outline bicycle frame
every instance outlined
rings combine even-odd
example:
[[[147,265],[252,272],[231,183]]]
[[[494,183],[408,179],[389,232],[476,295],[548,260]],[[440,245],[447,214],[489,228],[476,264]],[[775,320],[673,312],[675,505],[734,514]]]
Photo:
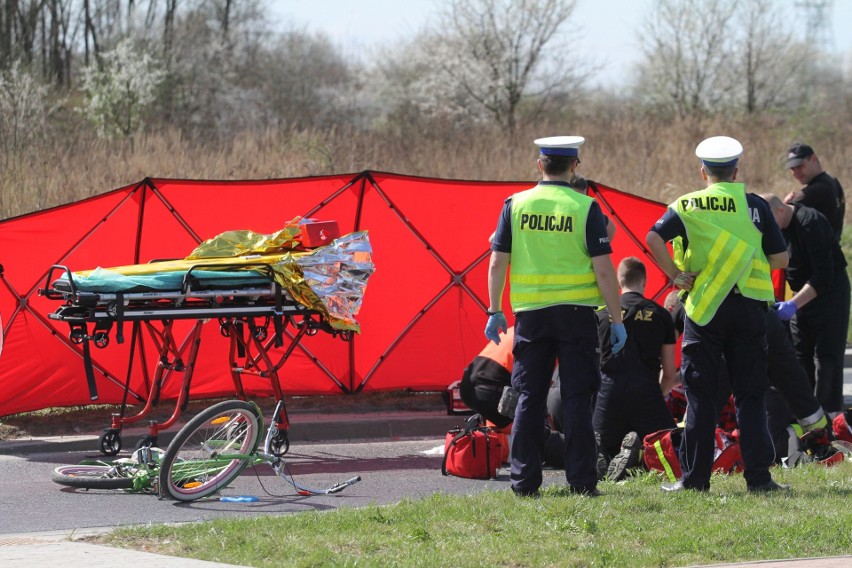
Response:
[[[287,450],[281,451],[281,432],[277,426],[285,421],[286,412],[283,400],[278,400],[270,420],[262,448],[248,453],[233,450],[232,446],[243,443],[240,437],[220,437],[221,433],[235,427],[251,429],[262,427],[264,419],[260,409],[254,404],[256,413],[249,415],[253,424],[246,425],[246,413],[229,417],[229,410],[223,410],[223,415],[217,415],[217,406],[232,404],[237,401],[223,402],[205,412],[214,412],[196,425],[189,424],[176,437],[174,449],[170,446],[171,459],[167,458],[167,479],[180,479],[182,489],[202,489],[199,498],[207,495],[202,488],[209,482],[232,468],[243,470],[245,466],[268,463],[276,474],[293,486],[299,495],[315,495],[336,493],[361,480],[360,475],[323,489],[308,487],[296,482],[289,473],[283,457]],[[204,455],[199,458],[194,457],[181,461],[177,456],[182,447],[181,439],[188,441],[199,431],[199,427],[206,422],[215,425],[215,429],[194,444],[194,452],[199,451]],[[217,488],[216,493],[228,486],[239,473]],[[161,498],[165,489],[161,486]],[[195,500],[190,497],[185,500]]]

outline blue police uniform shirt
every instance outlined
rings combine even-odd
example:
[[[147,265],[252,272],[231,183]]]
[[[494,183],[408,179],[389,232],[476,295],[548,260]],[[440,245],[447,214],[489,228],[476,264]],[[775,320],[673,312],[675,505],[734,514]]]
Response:
[[[786,252],[787,246],[780,229],[775,220],[769,205],[764,199],[755,194],[747,193],[746,197],[749,214],[754,225],[762,234],[762,248],[765,255],[771,255]],[[688,245],[687,233],[684,224],[676,212],[669,207],[661,219],[657,221],[651,230],[659,234],[662,239],[667,242],[679,236],[683,238],[684,246]]]
[[[606,228],[606,218],[603,214],[597,202],[593,201],[590,208],[586,224],[586,246],[591,258],[612,253]],[[512,200],[510,196],[504,203],[499,219],[497,228],[491,244],[491,250],[498,252],[511,253],[512,241],[512,217],[511,212]],[[540,181],[537,185],[553,185],[562,186],[575,191],[568,183],[557,181]]]

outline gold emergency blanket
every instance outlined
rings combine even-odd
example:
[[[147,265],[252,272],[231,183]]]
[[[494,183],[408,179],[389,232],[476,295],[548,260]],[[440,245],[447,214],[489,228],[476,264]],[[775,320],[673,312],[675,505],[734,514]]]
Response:
[[[372,262],[372,250],[367,231],[354,232],[337,238],[329,244],[309,251],[291,250],[299,246],[300,218],[296,217],[281,230],[269,235],[243,230],[225,232],[199,245],[185,259],[143,264],[129,265],[74,272],[74,280],[114,280],[123,276],[136,277],[186,271],[195,266],[227,266],[227,270],[234,270],[234,265],[246,264],[246,270],[252,270],[251,264],[261,263],[272,268],[276,282],[300,304],[325,315],[332,328],[360,332],[360,327],[354,316],[359,312],[367,282],[375,268]]]

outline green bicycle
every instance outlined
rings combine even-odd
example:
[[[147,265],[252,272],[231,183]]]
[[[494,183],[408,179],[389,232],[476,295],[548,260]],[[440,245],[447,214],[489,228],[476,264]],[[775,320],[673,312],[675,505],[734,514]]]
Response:
[[[158,493],[159,465],[164,451],[158,448],[145,446],[135,451],[132,456],[108,461],[102,460],[85,460],[76,465],[59,466],[52,472],[51,479],[58,484],[79,489],[102,489],[106,490],[119,489],[150,493]]]
[[[290,483],[300,495],[330,494],[339,492],[362,479],[357,476],[324,489],[308,488],[297,483],[287,472],[283,457],[289,449],[287,434],[288,420],[283,400],[279,400],[272,415],[262,450],[258,450],[263,428],[263,417],[260,409],[255,403],[238,400],[228,400],[214,405],[195,416],[179,431],[166,450],[159,467],[159,491],[161,498],[169,498],[180,501],[193,501],[215,494],[227,486],[250,464],[269,463],[278,476]]]

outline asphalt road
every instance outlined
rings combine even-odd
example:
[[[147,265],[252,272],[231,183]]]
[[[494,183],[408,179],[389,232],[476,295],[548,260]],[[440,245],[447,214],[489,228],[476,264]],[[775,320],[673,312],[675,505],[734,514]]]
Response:
[[[508,470],[501,468],[497,479],[485,481],[441,476],[440,469],[442,456],[435,450],[443,446],[443,438],[431,437],[405,439],[332,443],[300,442],[293,444],[287,458],[290,470],[300,484],[311,487],[324,488],[358,475],[363,480],[338,494],[323,496],[300,496],[290,484],[275,476],[271,468],[264,464],[248,469],[221,494],[227,496],[255,495],[259,500],[251,503],[227,503],[214,498],[188,503],[161,500],[153,495],[120,491],[80,490],[63,487],[51,481],[51,473],[57,465],[76,464],[87,458],[103,458],[93,447],[91,451],[61,451],[7,455],[0,454],[0,535],[8,534],[110,527],[151,523],[172,523],[208,520],[215,518],[328,510],[386,504],[429,496],[438,492],[466,494],[487,490],[509,490]],[[852,369],[846,368],[844,375],[845,404],[852,405]],[[563,471],[545,470],[545,485],[564,482]],[[464,417],[455,417],[460,424]]]
[[[223,492],[223,496],[257,495],[258,501],[250,503],[222,502],[215,498],[188,503],[161,500],[155,495],[120,491],[82,490],[63,487],[51,481],[51,473],[58,465],[75,464],[88,457],[98,458],[97,452],[40,453],[23,456],[0,455],[0,534],[6,534],[155,523],[172,523],[209,520],[214,518],[316,511],[394,503],[409,498],[421,498],[438,492],[469,493],[485,490],[509,490],[507,470],[496,480],[483,481],[441,476],[441,457],[433,451],[444,443],[442,439],[410,439],[412,440],[332,444],[300,444],[291,448],[288,458],[291,472],[302,486],[324,488],[357,475],[363,480],[335,495],[299,496],[291,484],[275,476],[271,468],[264,464],[248,469]],[[550,476],[555,482],[561,473],[553,471]]]

